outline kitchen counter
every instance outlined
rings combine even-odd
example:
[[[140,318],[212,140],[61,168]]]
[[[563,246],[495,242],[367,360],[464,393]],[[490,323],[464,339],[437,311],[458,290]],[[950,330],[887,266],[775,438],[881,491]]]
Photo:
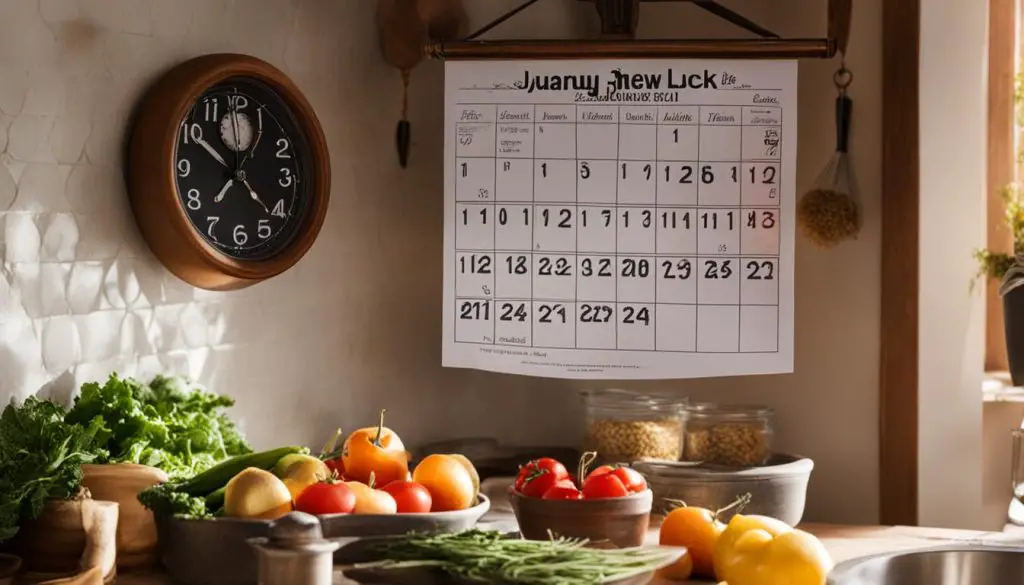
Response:
[[[976,544],[1024,545],[1024,535],[992,532],[896,526],[853,526],[822,524],[803,524],[800,528],[809,531],[820,538],[837,563],[857,557],[892,551],[920,549],[958,542]],[[169,585],[169,580],[161,575],[141,575],[123,574],[116,579],[117,585]],[[353,581],[347,580],[336,570],[334,583],[338,585],[354,585]],[[657,542],[657,527],[653,526],[647,539],[652,544]],[[663,585],[672,582],[655,580],[654,584]],[[709,583],[706,581],[692,581],[692,583]]]

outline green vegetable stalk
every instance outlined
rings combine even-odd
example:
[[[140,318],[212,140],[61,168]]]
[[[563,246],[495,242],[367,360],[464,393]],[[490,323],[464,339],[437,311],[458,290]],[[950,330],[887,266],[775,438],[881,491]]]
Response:
[[[550,541],[512,540],[499,533],[473,529],[458,533],[430,535],[414,534],[387,540],[370,548],[371,552],[388,560],[357,564],[355,568],[394,569],[417,567],[434,567],[456,577],[484,583],[508,583],[538,585],[590,585],[625,579],[653,571],[675,560],[677,553],[660,549],[626,549],[614,550],[585,548],[586,540],[561,538]]]
[[[188,480],[154,486],[140,493],[138,497],[139,501],[157,516],[176,516],[194,518],[208,518],[224,504],[224,489],[229,480],[246,468],[253,467],[269,470],[283,457],[290,454],[309,454],[308,447],[289,446],[261,452],[237,456],[229,458]]]
[[[0,542],[9,539],[16,534],[21,520],[38,518],[47,499],[69,499],[76,495],[81,485],[82,476],[81,465],[105,458],[107,454],[103,447],[110,433],[100,418],[82,419],[80,424],[65,421],[65,408],[55,403],[29,396],[21,405],[9,404],[0,416]]]

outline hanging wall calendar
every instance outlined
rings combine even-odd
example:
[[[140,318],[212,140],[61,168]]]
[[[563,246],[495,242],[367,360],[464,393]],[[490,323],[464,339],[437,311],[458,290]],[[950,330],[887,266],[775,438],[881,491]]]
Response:
[[[797,65],[795,61],[631,60],[448,61],[446,65],[443,362],[445,366],[559,378],[622,379],[689,378],[793,371],[794,203]]]

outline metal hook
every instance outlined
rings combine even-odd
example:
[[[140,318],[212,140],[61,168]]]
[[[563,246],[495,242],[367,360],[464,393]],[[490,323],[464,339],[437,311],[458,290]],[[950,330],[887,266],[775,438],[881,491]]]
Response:
[[[833,74],[833,81],[836,87],[841,91],[846,90],[853,80],[853,73],[843,65]]]

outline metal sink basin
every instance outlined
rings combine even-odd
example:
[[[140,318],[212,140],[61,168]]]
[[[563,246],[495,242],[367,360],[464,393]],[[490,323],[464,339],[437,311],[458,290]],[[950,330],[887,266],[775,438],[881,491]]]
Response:
[[[832,585],[1024,585],[1024,548],[967,545],[945,547],[877,555],[854,559],[838,564],[829,575],[828,583]]]

